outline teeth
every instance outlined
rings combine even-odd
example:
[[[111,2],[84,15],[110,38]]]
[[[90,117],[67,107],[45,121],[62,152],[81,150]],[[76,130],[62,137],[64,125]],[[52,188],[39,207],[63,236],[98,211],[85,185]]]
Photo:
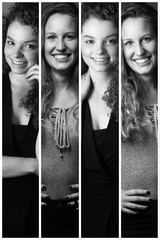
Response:
[[[26,62],[21,61],[20,63],[20,61],[16,61],[12,60],[14,64],[18,65],[22,65]]]
[[[135,60],[136,63],[141,64],[146,62],[150,59],[148,58],[142,58],[144,59],[139,59]]]
[[[107,58],[94,58],[92,59],[98,62],[103,62],[107,60]]]
[[[68,55],[55,55],[54,57],[57,59],[64,59],[68,58]]]

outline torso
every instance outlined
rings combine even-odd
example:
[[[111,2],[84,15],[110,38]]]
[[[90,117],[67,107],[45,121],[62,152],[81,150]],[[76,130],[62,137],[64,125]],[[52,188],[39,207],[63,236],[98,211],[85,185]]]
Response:
[[[158,149],[156,132],[154,128],[153,129],[151,133],[148,137],[148,138],[140,142],[139,141],[129,142],[122,142],[121,154],[122,168],[121,166],[122,172],[122,189],[124,190],[135,189],[141,189],[150,190],[152,199],[157,199],[157,177],[158,171],[157,173],[158,165]]]
[[[45,184],[47,187],[46,193],[48,194],[51,199],[63,199],[66,195],[71,194],[69,187],[72,184],[78,184],[78,103],[75,106],[67,110],[63,109],[60,114],[55,113],[55,109],[51,110],[49,114],[49,118],[45,119],[44,123],[42,127],[42,184]],[[66,123],[66,127],[68,127],[69,139],[69,143],[70,147],[62,150],[60,154],[60,147],[56,146],[55,133],[55,127],[53,122],[56,120],[58,125],[60,123],[58,119],[65,120],[62,116],[63,114],[67,114],[65,119]],[[63,124],[58,126],[57,130],[63,130]],[[51,118],[56,115],[56,118]],[[60,144],[60,141],[57,142]],[[62,157],[61,155],[62,152]]]

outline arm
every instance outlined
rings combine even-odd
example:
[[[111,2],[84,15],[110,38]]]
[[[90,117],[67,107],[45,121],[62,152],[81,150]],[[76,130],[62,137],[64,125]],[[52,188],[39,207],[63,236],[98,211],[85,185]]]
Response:
[[[3,156],[2,158],[3,164],[2,162],[3,170],[2,172],[3,178],[7,178],[23,176],[30,174],[34,174],[38,175],[38,160],[35,158],[31,158],[17,157],[7,156]]]

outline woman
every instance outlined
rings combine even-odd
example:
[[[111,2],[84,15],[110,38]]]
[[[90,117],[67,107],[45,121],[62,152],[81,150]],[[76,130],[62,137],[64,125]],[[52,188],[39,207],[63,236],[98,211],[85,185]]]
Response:
[[[86,66],[84,68],[88,67],[88,72],[82,76],[82,126],[82,237],[118,237],[118,121],[118,35],[118,3],[82,3],[82,56]]]
[[[4,17],[3,26],[4,54],[4,61],[3,65],[4,69],[3,80],[3,165],[3,237],[38,237],[38,162],[35,151],[38,128],[37,122],[38,116],[38,88],[37,84],[38,76],[38,3],[16,3],[11,8],[7,16]]]
[[[48,4],[43,4],[42,19],[42,185],[42,237],[78,237],[78,155],[78,7],[73,3],[52,3]]]
[[[157,237],[157,136],[158,132],[157,127],[158,122],[157,103],[157,11],[152,7],[144,3],[132,3],[128,4],[124,4],[122,10],[122,42],[124,61],[122,68],[122,237]]]

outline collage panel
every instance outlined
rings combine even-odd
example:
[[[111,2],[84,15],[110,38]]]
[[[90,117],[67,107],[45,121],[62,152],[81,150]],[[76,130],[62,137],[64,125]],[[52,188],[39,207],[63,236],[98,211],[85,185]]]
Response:
[[[119,183],[118,176],[118,154],[119,144],[118,111],[119,105],[118,101],[119,69],[119,3],[100,3],[82,3],[81,8],[81,33],[82,69],[81,89],[82,105],[82,163],[81,186],[82,196],[81,217],[82,237],[118,237],[118,213],[119,209],[118,192],[118,187]]]
[[[42,181],[42,233],[42,237],[78,237],[78,233],[79,229],[78,225],[78,182],[79,160],[78,162],[79,153],[78,149],[79,143],[79,126],[78,119],[79,115],[78,96],[79,87],[78,86],[78,75],[79,29],[79,11],[77,3],[55,2],[53,3],[42,3],[42,69],[41,73],[42,87],[42,124],[41,128],[42,134],[42,143],[41,147],[42,157],[41,161]]]
[[[121,159],[122,211],[122,217],[121,221],[122,227],[122,237],[133,237],[137,238],[144,237],[158,237],[158,227],[157,223],[158,219],[158,153],[158,96],[157,92],[158,62],[158,39],[157,41],[158,32],[157,3],[122,3],[121,15],[122,31],[121,35],[122,39],[122,93],[121,91],[122,98],[121,102],[122,110],[122,131],[121,154]]]
[[[2,130],[3,128],[2,140],[3,144],[2,149],[2,173],[3,177],[2,184],[2,233],[3,237],[38,237],[39,205],[39,198],[38,185],[39,181],[38,176],[38,162],[36,154],[38,145],[37,139],[38,133],[38,83],[39,75],[38,66],[39,16],[39,3],[18,3],[3,3],[3,62],[2,91],[2,113],[3,117],[2,122]]]

